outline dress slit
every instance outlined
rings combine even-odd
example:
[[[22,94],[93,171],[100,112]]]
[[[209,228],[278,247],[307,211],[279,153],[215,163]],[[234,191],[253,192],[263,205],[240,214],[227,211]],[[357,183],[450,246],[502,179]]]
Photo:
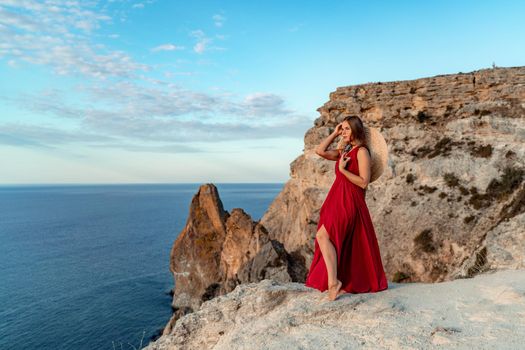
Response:
[[[339,158],[335,165],[335,171],[336,177],[321,208],[318,226],[318,232],[323,226],[336,252],[337,278],[343,283],[342,289],[350,293],[376,292],[389,288],[382,263],[377,240],[369,212],[365,200],[365,190],[351,182],[339,170]],[[315,248],[314,254],[305,285],[323,291],[328,290],[328,278],[326,265],[316,237],[314,241]],[[359,176],[357,156],[359,146],[352,149],[349,154],[350,159],[346,169]]]

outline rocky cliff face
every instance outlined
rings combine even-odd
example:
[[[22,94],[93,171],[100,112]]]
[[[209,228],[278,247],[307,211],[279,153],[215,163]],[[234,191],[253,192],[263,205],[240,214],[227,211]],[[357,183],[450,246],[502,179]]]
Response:
[[[334,302],[327,301],[326,294],[297,283],[280,283],[270,280],[240,285],[232,292],[205,302],[197,312],[184,316],[178,321],[171,334],[164,336],[146,348],[150,350],[219,349],[371,349],[522,349],[525,335],[525,323],[517,321],[525,317],[525,274],[523,270],[507,270],[477,276],[471,279],[463,279],[434,284],[418,283],[391,283],[390,289],[378,293],[346,294]]]
[[[231,214],[224,210],[215,185],[203,185],[193,199],[186,226],[177,239],[172,249],[170,266],[176,280],[173,300],[174,314],[163,334],[183,334],[171,328],[182,315],[197,310],[203,302],[232,291],[239,284],[269,279],[284,282],[304,282],[313,255],[314,241],[321,206],[334,178],[334,162],[322,159],[313,150],[348,113],[361,116],[367,124],[379,128],[388,143],[390,156],[389,165],[383,176],[368,187],[367,201],[375,227],[388,280],[396,282],[422,281],[435,282],[472,276],[487,270],[505,268],[525,268],[525,101],[525,67],[483,70],[465,74],[446,75],[409,81],[365,84],[339,88],[330,95],[330,100],[319,109],[320,116],[306,133],[304,153],[291,163],[291,178],[259,222],[255,222],[241,209],[234,209]]]
[[[525,186],[523,182],[525,165],[525,67],[480,70],[465,74],[444,75],[414,80],[364,84],[339,88],[330,94],[330,100],[319,108],[320,116],[306,133],[304,153],[291,163],[291,178],[261,220],[272,238],[282,242],[287,251],[302,257],[307,268],[311,262],[320,208],[334,178],[334,162],[322,159],[313,150],[347,114],[360,115],[365,123],[380,129],[389,147],[389,167],[379,180],[369,185],[367,201],[375,227],[388,279],[396,281],[440,281],[469,276],[491,268],[525,268]]]

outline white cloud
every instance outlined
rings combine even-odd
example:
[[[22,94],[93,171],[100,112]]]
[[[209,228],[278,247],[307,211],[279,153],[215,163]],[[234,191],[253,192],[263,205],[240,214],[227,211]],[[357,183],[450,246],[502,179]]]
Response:
[[[212,18],[216,27],[222,27],[226,19],[223,15],[219,14],[214,14]]]
[[[180,71],[176,72],[166,71],[164,73],[164,77],[168,78],[172,78],[175,76],[193,76],[198,74],[197,72],[189,71]]]
[[[0,124],[0,144],[13,146],[46,149],[54,151],[61,146],[76,145],[87,145],[92,148],[102,148],[106,149],[111,148],[122,149],[134,152],[173,153],[192,153],[203,152],[198,148],[175,142],[158,142],[147,144],[138,143],[136,142],[132,143],[124,139],[116,137],[102,135],[99,133],[87,132],[81,129],[66,129],[53,126],[39,126],[21,123]]]
[[[208,44],[209,40],[202,40],[195,44],[193,48],[196,53],[200,54],[204,53],[206,49],[206,45]]]
[[[101,135],[100,133],[91,133],[76,129],[69,130],[47,125],[40,126],[23,123],[10,123],[0,125],[0,143],[5,144],[36,147],[51,148],[63,144],[78,143],[105,142],[114,141],[114,137]]]
[[[222,51],[226,49],[223,47],[213,46],[209,45],[214,41],[209,37],[200,29],[191,31],[189,35],[197,40],[197,41],[193,47],[194,52],[201,54],[207,51]],[[225,37],[219,37],[223,41]]]
[[[279,96],[267,93],[255,93],[240,99],[227,93],[214,95],[188,90],[173,85],[167,88],[147,87],[130,82],[120,82],[113,84],[103,84],[95,86],[84,86],[81,90],[84,94],[83,100],[88,102],[84,105],[73,105],[66,102],[65,93],[54,90],[46,91],[39,95],[26,95],[10,101],[41,115],[50,115],[77,120],[81,131],[88,134],[101,134],[132,142],[132,140],[149,143],[154,142],[192,142],[198,140],[204,142],[241,139],[259,139],[285,137],[295,137],[300,138],[313,122],[308,118],[286,108],[284,100]]]
[[[269,93],[256,93],[248,95],[245,99],[243,106],[247,114],[257,116],[285,115],[289,115],[292,111],[285,109],[284,106],[285,104],[283,98],[277,95]]]
[[[72,1],[45,3],[30,0],[20,1],[9,1],[3,0],[0,4],[0,56],[6,56],[19,62],[50,66],[58,75],[79,74],[104,79],[111,77],[133,77],[137,71],[146,71],[151,68],[146,65],[135,62],[131,57],[122,51],[112,50],[100,45],[92,43],[90,35],[92,31],[100,27],[101,23],[108,23],[111,19],[107,14],[99,13],[88,7],[95,4],[91,2],[80,2]]]
[[[183,50],[184,48],[185,47],[175,45],[170,43],[166,43],[168,44],[163,44],[158,46],[151,49],[151,51],[155,52],[162,51],[166,51]]]
[[[194,30],[190,32],[190,36],[194,37],[198,39],[204,38],[205,37],[205,33],[201,30],[200,29],[198,30]]]
[[[140,8],[140,9],[144,8],[144,4],[142,3],[139,3],[132,5],[132,8]]]
[[[181,151],[196,151],[187,146],[183,147],[180,143],[197,141],[208,142],[285,137],[302,138],[305,130],[311,126],[312,120],[287,108],[283,97],[267,92],[260,92],[243,96],[238,96],[222,91],[211,94],[185,88],[149,74],[155,67],[138,62],[125,52],[109,48],[94,41],[97,37],[95,30],[112,19],[95,6],[96,2],[57,1],[51,0],[45,3],[29,0],[12,1],[0,0],[0,58],[5,56],[8,64],[21,66],[28,64],[47,66],[59,75],[77,75],[95,79],[84,79],[82,85],[66,92],[52,88],[42,92],[0,98],[41,116],[45,120],[68,118],[68,124],[77,126],[67,130],[48,125],[0,124],[0,142],[46,148],[72,143],[83,143],[101,147],[111,147],[162,152]],[[212,46],[213,42],[201,29],[188,33],[196,42],[193,49],[196,53],[223,49]],[[171,43],[166,43],[150,49],[155,52],[184,49]],[[197,74],[190,69],[186,71],[164,72],[166,77]],[[205,64],[206,60],[197,60],[193,64]],[[108,37],[119,38],[115,32]]]

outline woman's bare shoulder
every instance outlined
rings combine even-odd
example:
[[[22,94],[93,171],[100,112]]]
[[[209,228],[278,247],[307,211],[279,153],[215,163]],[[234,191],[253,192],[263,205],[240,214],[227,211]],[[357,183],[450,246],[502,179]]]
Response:
[[[365,157],[370,157],[370,150],[365,146],[360,146],[357,152],[358,156]]]

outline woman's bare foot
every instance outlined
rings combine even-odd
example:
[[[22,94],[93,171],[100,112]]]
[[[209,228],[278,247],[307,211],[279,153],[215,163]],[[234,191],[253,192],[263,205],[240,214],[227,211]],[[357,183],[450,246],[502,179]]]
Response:
[[[337,280],[336,284],[329,286],[328,293],[328,298],[331,302],[332,301],[336,300],[339,295],[342,286],[342,282],[338,280]]]

